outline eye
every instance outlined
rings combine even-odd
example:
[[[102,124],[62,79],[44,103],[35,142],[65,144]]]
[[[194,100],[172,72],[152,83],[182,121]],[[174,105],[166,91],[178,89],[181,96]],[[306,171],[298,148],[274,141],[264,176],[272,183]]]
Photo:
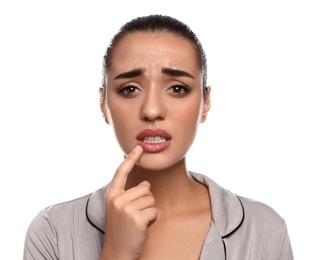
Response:
[[[130,85],[125,85],[127,86],[123,86],[117,90],[118,93],[125,96],[130,96],[135,94],[139,92],[140,90],[136,86]]]
[[[168,90],[168,92],[172,93],[172,94],[181,96],[185,95],[190,91],[190,87],[180,84],[174,84],[176,85],[172,85]]]

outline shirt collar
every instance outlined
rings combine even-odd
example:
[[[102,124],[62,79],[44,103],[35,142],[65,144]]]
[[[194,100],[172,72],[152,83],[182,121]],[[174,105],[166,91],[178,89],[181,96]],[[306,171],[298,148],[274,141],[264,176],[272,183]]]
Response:
[[[236,195],[220,186],[210,178],[204,175],[190,172],[190,173],[193,178],[207,186],[209,191],[212,208],[212,218],[217,230],[222,237],[223,238],[227,236],[239,228],[244,219],[244,209],[242,203]]]
[[[203,184],[207,186],[209,191],[212,208],[212,216],[215,226],[221,237],[225,237],[236,230],[241,224],[244,218],[244,210],[242,205],[239,199],[236,195],[225,189],[220,186],[208,177],[204,175],[196,173],[190,172],[190,174],[194,179]],[[109,186],[109,184],[92,193],[90,197],[86,206],[86,214],[88,221],[100,231],[104,232],[104,219],[105,211],[104,200],[104,196]]]

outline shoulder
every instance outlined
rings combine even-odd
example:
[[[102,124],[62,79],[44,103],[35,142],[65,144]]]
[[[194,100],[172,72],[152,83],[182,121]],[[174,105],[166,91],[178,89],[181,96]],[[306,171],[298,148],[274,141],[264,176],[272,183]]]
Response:
[[[44,209],[43,212],[48,215],[51,220],[53,220],[63,218],[64,221],[64,217],[69,217],[76,214],[76,213],[85,211],[86,204],[91,195],[92,194],[89,194],[82,197],[81,197],[68,201],[57,204],[52,205]]]
[[[243,205],[245,222],[246,221],[247,221],[252,224],[254,224],[260,226],[267,227],[271,229],[280,230],[284,229],[286,224],[284,218],[273,208],[267,204],[263,203],[263,202],[244,197],[240,196],[237,196],[242,204]]]
[[[287,243],[289,248],[290,242],[286,223],[284,218],[273,208],[267,204],[262,202],[240,196],[238,196],[243,206],[244,214],[244,218],[242,230],[246,233],[254,233],[254,235],[266,240],[268,242],[268,246],[270,247],[275,245],[276,247],[280,244],[282,246]]]
[[[293,255],[286,223],[283,217],[274,209],[270,206],[262,202],[239,196],[238,197],[242,204],[244,213],[243,222],[239,229],[234,234],[233,239],[230,238],[230,242],[240,240],[243,245],[249,245],[253,247],[252,252],[253,250],[256,255],[265,254],[272,257],[271,259],[293,259]]]
[[[194,173],[190,173],[193,177],[208,187],[209,192],[213,209],[213,214],[218,217],[221,218],[233,219],[236,215],[237,223],[239,219],[244,219],[244,221],[252,221],[256,223],[267,223],[270,225],[276,225],[280,228],[284,224],[284,220],[280,214],[274,209],[270,206],[262,202],[245,197],[239,196],[224,188],[205,175]]]
[[[89,194],[82,197],[72,200],[52,205],[41,210],[37,215],[32,221],[29,227],[29,231],[40,230],[45,230],[48,228],[53,231],[55,227],[60,223],[65,223],[70,222],[73,218],[78,212],[83,213],[85,210],[86,204],[90,195]]]
[[[85,196],[69,201],[50,206],[40,211],[30,224],[26,233],[24,249],[24,259],[51,259],[58,259],[59,255],[59,248],[58,241],[61,237],[63,239],[67,236],[71,236],[72,232],[76,230],[78,226],[83,226],[86,218],[85,212],[86,204],[90,195]]]
[[[261,231],[259,232],[269,231],[264,233],[272,234],[273,233],[278,234],[286,231],[286,225],[282,216],[274,209],[270,206],[262,202],[245,197],[239,196],[224,188],[205,175],[199,174],[191,173],[193,177],[208,187],[212,207],[213,219],[219,231],[222,236],[227,236],[235,231],[242,230],[254,232]]]

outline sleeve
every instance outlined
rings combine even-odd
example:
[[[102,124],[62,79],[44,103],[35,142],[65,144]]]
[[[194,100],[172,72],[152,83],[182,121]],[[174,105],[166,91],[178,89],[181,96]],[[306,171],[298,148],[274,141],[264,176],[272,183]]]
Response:
[[[276,250],[274,251],[278,254],[272,259],[287,260],[294,260],[293,253],[292,249],[288,232],[287,227],[285,221],[284,223],[281,234],[280,233],[280,238],[276,246]]]
[[[57,234],[56,230],[52,225],[47,213],[44,209],[33,220],[28,228],[26,235],[24,247],[24,253],[23,260],[55,260],[59,259],[58,255]]]

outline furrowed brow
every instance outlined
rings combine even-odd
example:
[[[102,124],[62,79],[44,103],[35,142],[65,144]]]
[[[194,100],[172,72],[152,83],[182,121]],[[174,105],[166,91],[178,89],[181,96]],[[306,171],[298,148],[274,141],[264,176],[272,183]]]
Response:
[[[181,70],[174,69],[170,68],[162,68],[162,73],[167,74],[173,76],[184,77],[188,77],[194,79],[194,76],[193,76],[189,73],[185,71]]]
[[[131,70],[120,74],[115,77],[114,79],[123,79],[132,78],[140,75],[143,74],[144,70],[140,68],[136,68],[136,69]]]

